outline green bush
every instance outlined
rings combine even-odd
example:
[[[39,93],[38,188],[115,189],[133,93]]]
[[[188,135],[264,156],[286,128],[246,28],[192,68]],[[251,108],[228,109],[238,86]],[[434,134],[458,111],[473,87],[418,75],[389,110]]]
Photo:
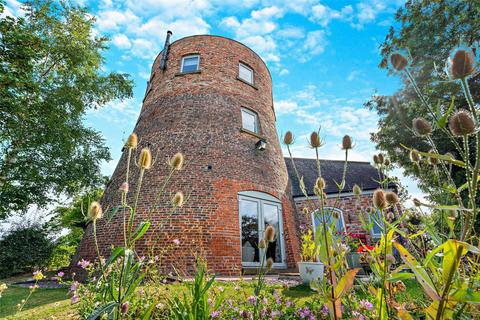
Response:
[[[53,247],[52,242],[48,237],[47,232],[38,226],[28,226],[16,228],[12,230],[0,240],[0,279],[17,274],[26,272],[30,272],[38,268],[46,266],[51,256]]]
[[[74,255],[83,235],[84,232],[82,228],[72,228],[72,230],[67,234],[61,237],[56,241],[52,251],[51,257],[48,266],[48,270],[56,270],[65,267],[69,266],[71,261],[72,256]]]

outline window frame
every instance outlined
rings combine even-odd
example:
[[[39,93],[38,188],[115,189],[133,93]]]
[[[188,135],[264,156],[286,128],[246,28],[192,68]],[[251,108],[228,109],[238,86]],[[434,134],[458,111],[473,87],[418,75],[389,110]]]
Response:
[[[381,233],[376,233],[374,232],[375,222],[376,221],[371,218],[371,215],[374,215],[374,214],[379,216],[379,219],[382,224],[383,222],[381,219],[381,214],[380,210],[376,209],[375,210],[370,216],[370,214],[368,215],[369,217],[369,222],[373,224],[370,230],[370,233],[373,239],[380,239],[382,234],[382,231],[379,232]],[[383,228],[381,227],[383,226],[379,225],[380,228]]]
[[[276,206],[277,208],[279,228],[279,239],[281,248],[280,249],[282,257],[282,262],[273,262],[273,268],[282,269],[287,268],[287,260],[285,244],[285,240],[283,220],[283,209],[282,202],[278,199],[266,193],[258,191],[240,191],[237,195],[239,226],[240,248],[242,268],[257,268],[261,265],[261,261],[257,262],[244,262],[242,254],[242,216],[240,210],[240,200],[249,201],[257,203],[258,213],[258,222],[262,229],[258,231],[258,238],[261,239],[264,237],[265,228],[264,226],[265,222],[264,217],[264,204]]]
[[[192,53],[193,54],[187,54],[189,55],[182,56],[181,60],[181,64],[180,71],[182,73],[194,73],[199,71],[200,69],[200,54],[196,54]],[[190,71],[185,71],[183,70],[184,66],[184,63],[185,59],[191,58],[193,57],[197,57],[197,63],[196,70]]]
[[[251,132],[258,135],[260,134],[260,130],[259,119],[258,114],[254,111],[250,109],[243,107],[241,107],[241,128],[246,131]],[[253,131],[249,129],[244,126],[244,113],[248,114],[254,117],[254,129]]]
[[[253,68],[252,68],[246,64],[241,62],[239,62],[238,69],[238,78],[242,81],[253,86],[255,85],[255,76]],[[251,72],[251,81],[245,79],[241,77],[241,75],[240,71],[241,67],[243,67]]]
[[[339,231],[338,229],[337,232],[344,233],[346,233],[346,226],[343,211],[337,208],[326,206],[328,207],[324,207],[324,210],[332,210],[332,209],[340,214],[340,216],[339,220],[341,221],[342,227],[343,230]],[[318,209],[311,212],[311,217],[313,233],[315,236],[317,227],[315,224],[315,213],[320,210]]]

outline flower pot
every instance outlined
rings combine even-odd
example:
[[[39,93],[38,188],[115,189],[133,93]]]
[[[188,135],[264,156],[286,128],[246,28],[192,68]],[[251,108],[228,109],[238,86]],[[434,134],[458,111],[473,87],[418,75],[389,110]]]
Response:
[[[319,279],[323,279],[324,273],[324,265],[320,262],[298,262],[299,271],[301,279],[302,279],[303,283],[308,284],[312,281],[315,280]]]

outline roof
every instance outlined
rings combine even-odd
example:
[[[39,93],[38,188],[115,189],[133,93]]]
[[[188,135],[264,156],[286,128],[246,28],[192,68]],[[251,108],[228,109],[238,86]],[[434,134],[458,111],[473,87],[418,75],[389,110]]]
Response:
[[[364,191],[369,190],[373,190],[380,187],[378,170],[368,162],[363,162],[349,161],[347,168],[345,189],[341,192],[351,192],[355,184],[359,185]],[[336,183],[341,183],[344,167],[344,161],[340,160],[326,160],[320,159],[322,177],[325,179],[326,183],[325,193],[337,193],[338,189]],[[309,196],[314,195],[313,188],[318,176],[316,159],[298,158],[293,158],[300,176],[302,177]],[[290,158],[285,158],[288,173],[292,188],[293,197],[297,197],[304,196],[299,186],[299,182]]]

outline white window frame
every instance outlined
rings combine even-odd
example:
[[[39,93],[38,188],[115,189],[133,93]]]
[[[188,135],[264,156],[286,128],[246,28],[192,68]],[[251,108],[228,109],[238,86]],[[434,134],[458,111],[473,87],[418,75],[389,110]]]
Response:
[[[200,61],[200,55],[198,54],[190,54],[192,55],[187,55],[182,57],[181,64],[181,68],[180,72],[183,73],[190,73],[199,71]],[[196,70],[190,71],[183,71],[184,65],[184,63],[185,59],[192,58],[194,57],[197,57],[197,65]]]
[[[257,191],[243,191],[238,193],[238,209],[241,207],[239,205],[241,200],[251,201],[257,203],[258,213],[259,217],[258,221],[260,228],[258,235],[259,240],[264,237],[264,225],[263,206],[264,204],[273,205],[277,207],[279,219],[279,239],[281,247],[282,262],[274,262],[272,268],[283,269],[287,268],[286,258],[287,260],[286,254],[284,236],[283,217],[282,204],[280,200],[268,194]],[[238,211],[239,222],[240,252],[242,252],[242,216],[239,210]],[[242,262],[242,266],[247,268],[260,267],[261,262]],[[260,253],[260,256],[265,258],[265,254]]]
[[[375,233],[374,230],[375,222],[371,217],[371,215],[369,215],[368,214],[370,223],[374,223],[373,224],[370,231],[372,238],[376,239],[380,239],[381,237],[381,230],[380,233]],[[381,212],[377,209],[375,209],[375,210],[372,214],[373,216],[373,214],[377,215],[381,215]],[[381,216],[379,218],[381,223],[383,223],[382,219],[381,221]],[[382,226],[379,227],[382,228]]]
[[[258,134],[259,134],[259,123],[258,114],[255,112],[249,109],[245,108],[241,108],[241,114],[242,120],[241,118],[242,124],[242,129]],[[244,117],[243,113],[246,113],[253,116],[254,118],[254,131],[244,127],[243,117]]]
[[[246,65],[245,64],[240,62],[239,64],[238,75],[239,79],[240,79],[252,85],[254,85],[254,70],[250,67]],[[242,76],[241,78],[241,74],[240,70],[242,67],[250,71],[251,75],[251,81],[243,78]]]
[[[343,229],[342,231],[337,230],[338,232],[342,232],[346,233],[346,228],[343,211],[337,208],[329,207],[324,207],[324,210],[331,211],[333,208],[333,211],[335,211],[339,213],[339,218],[341,221]],[[311,217],[313,233],[315,235],[317,227],[315,224],[315,213],[320,210],[316,210],[311,212]]]

